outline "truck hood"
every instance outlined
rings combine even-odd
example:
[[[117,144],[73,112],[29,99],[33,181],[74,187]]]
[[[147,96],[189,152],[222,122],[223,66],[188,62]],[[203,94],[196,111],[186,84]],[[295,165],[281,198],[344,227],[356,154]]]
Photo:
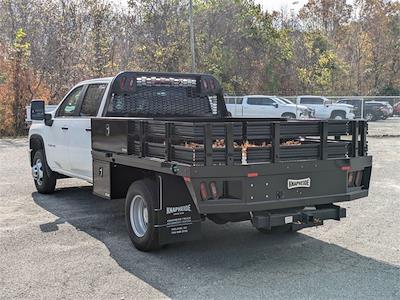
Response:
[[[290,104],[286,104],[287,107],[293,107],[294,109],[305,110],[309,110],[309,108],[303,105]]]
[[[344,109],[350,109],[354,107],[353,105],[341,103],[331,103],[333,104],[328,104],[328,106],[331,106]]]

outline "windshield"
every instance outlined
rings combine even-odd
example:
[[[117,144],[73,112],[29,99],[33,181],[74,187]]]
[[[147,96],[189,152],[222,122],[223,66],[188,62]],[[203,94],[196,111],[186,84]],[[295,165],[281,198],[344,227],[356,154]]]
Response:
[[[287,99],[282,97],[280,97],[276,98],[279,99],[281,103],[290,104],[294,104],[294,103]]]

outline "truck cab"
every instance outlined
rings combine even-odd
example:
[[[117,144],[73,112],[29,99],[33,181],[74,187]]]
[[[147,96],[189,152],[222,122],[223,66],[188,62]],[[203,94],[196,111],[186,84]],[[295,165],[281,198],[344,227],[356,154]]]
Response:
[[[355,115],[354,114],[354,108],[352,105],[344,104],[333,103],[324,96],[319,96],[306,95],[302,96],[298,96],[296,99],[296,103],[299,105],[303,105],[309,107],[315,111],[315,117],[321,119],[333,119],[337,120],[350,119],[354,119]]]
[[[29,138],[32,151],[31,159],[33,159],[35,147],[43,146],[48,166],[52,171],[65,176],[83,179],[91,183],[92,179],[91,135],[91,118],[101,116],[110,82],[113,78],[101,78],[81,82],[73,87],[53,111],[48,114],[49,120],[47,126],[43,121],[33,120],[29,132]],[[48,126],[50,122],[52,126]]]

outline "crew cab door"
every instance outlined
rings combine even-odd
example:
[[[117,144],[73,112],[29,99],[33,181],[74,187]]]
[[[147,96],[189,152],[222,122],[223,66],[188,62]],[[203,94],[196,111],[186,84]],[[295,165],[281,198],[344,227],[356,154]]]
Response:
[[[280,117],[280,115],[278,109],[279,105],[272,99],[267,97],[248,97],[246,102],[243,106],[243,116],[246,117]]]
[[[52,126],[46,126],[44,135],[45,139],[46,160],[52,170],[65,174],[70,172],[70,164],[68,150],[70,141],[68,135],[71,124],[72,123],[79,104],[79,102],[83,94],[83,90],[84,86],[78,86],[68,93],[55,113]]]
[[[97,116],[99,112],[99,108],[105,93],[108,83],[94,83],[86,86],[84,95],[79,106],[78,112],[73,122],[71,122],[68,133],[70,141],[69,148],[70,171],[75,176],[90,181],[92,180],[92,166],[91,143],[91,118]]]

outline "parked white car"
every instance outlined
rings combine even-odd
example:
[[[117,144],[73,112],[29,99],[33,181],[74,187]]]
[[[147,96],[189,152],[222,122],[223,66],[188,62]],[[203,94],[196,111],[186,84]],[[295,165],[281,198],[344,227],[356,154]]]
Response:
[[[321,96],[312,96],[306,95],[304,96],[298,96],[295,102],[299,105],[303,105],[315,110],[315,117],[321,119],[335,119],[339,120],[344,119],[355,119],[354,108],[352,105],[346,104],[333,103],[325,97]]]
[[[244,117],[277,118],[286,118],[290,119],[301,118],[308,118],[312,117],[312,110],[302,105],[297,105],[286,99],[285,100],[275,96],[255,95],[247,95],[249,96],[235,97],[225,97],[226,107],[233,117]]]

